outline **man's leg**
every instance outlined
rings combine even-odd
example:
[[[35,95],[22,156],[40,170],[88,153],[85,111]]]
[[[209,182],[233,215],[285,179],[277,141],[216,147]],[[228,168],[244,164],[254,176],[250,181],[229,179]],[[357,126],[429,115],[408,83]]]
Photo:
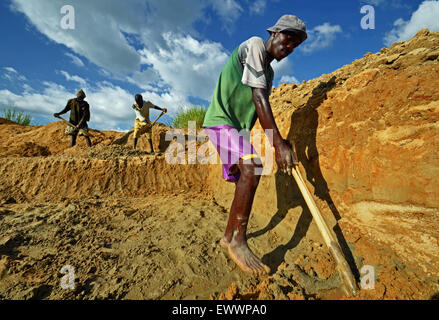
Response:
[[[236,186],[234,198],[231,208],[228,222],[224,237],[221,241],[221,245],[228,249],[230,256],[241,269],[247,272],[260,273],[269,272],[269,268],[258,259],[248,247],[246,235],[248,221],[250,214],[256,190],[260,179],[260,175],[256,173],[257,169],[262,167],[262,165],[254,162],[254,160],[250,163],[245,163],[241,158],[238,165],[241,174]]]
[[[71,137],[71,147],[75,146],[77,137],[77,134],[72,134]]]
[[[93,146],[91,145],[91,141],[89,136],[85,136],[85,137],[86,142],[88,146],[89,147]]]
[[[150,137],[148,140],[150,148],[151,151],[149,152],[154,153],[153,144],[152,145],[152,140]]]
[[[138,140],[138,138],[140,138],[143,133],[142,127],[143,129],[142,122],[140,121],[136,118],[134,122],[134,126],[133,141],[133,149],[136,149]]]

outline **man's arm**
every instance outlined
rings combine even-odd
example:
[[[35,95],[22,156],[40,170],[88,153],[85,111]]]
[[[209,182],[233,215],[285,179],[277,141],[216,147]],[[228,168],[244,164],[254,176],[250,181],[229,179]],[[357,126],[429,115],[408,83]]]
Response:
[[[273,134],[273,146],[275,149],[276,161],[279,167],[282,171],[286,171],[291,175],[291,169],[293,166],[298,164],[297,158],[289,142],[283,139],[276,124],[269,101],[266,89],[256,88],[252,88],[252,93],[253,99],[261,126],[265,130],[272,130]]]
[[[70,100],[69,100],[66,105],[64,109],[60,112],[58,113],[54,113],[55,118],[56,117],[61,115],[69,111],[70,111]]]
[[[163,111],[165,114],[167,111],[167,109],[165,108],[161,108],[155,105],[154,106],[153,108],[157,110]]]

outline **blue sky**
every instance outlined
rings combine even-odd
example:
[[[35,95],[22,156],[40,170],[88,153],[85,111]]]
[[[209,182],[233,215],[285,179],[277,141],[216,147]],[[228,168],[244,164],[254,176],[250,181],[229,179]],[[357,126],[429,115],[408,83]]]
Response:
[[[274,85],[309,80],[331,72],[362,57],[368,52],[376,52],[396,41],[408,40],[420,29],[427,27],[432,31],[439,31],[439,1],[409,0],[340,0],[336,1],[260,0],[60,0],[7,0],[0,3],[0,30],[2,41],[0,56],[0,109],[14,108],[32,114],[35,124],[44,124],[56,120],[50,115],[61,110],[78,89],[84,88],[92,113],[90,127],[105,130],[127,130],[133,126],[134,113],[131,108],[134,94],[139,93],[157,105],[168,108],[171,117],[180,109],[192,104],[208,105],[220,72],[230,54],[240,43],[253,36],[268,38],[267,28],[275,24],[278,18],[284,14],[294,14],[306,22],[309,36],[306,42],[280,63],[273,62],[275,73]],[[375,29],[362,29],[360,21],[367,15],[360,11],[365,4],[374,7]],[[69,4],[74,10],[73,30],[62,28],[62,21],[66,22],[67,12],[60,9]],[[155,118],[159,112],[153,111],[151,117]]]

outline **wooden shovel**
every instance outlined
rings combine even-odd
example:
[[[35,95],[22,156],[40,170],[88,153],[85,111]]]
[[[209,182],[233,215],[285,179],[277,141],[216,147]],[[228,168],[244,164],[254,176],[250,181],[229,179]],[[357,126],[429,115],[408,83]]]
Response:
[[[333,256],[337,264],[337,270],[344,284],[344,290],[347,295],[354,295],[358,290],[357,284],[349,266],[344,256],[343,256],[341,248],[335,236],[331,231],[322,216],[305,183],[296,167],[292,167],[292,173],[306,202],[317,225],[323,237],[325,242]]]
[[[160,115],[150,124],[151,127],[158,121],[161,116],[165,114],[165,111],[162,111]]]
[[[67,124],[68,125],[76,129],[76,128],[73,124],[68,121],[64,119],[60,116],[54,116],[57,118],[61,120]]]

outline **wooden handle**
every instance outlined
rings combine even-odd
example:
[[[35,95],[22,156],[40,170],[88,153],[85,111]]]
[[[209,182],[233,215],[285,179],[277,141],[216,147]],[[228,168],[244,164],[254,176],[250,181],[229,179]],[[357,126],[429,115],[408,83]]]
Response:
[[[76,129],[76,128],[73,124],[68,121],[64,119],[60,116],[56,116],[54,117],[58,118],[64,122],[66,122],[66,124]]]
[[[355,294],[358,290],[357,284],[349,266],[344,256],[343,256],[341,248],[334,234],[332,233],[320,212],[318,208],[298,170],[294,167],[292,171],[293,176],[306,202],[322,236],[337,264],[337,268],[341,278],[345,285],[345,290],[347,294]]]
[[[165,113],[163,110],[160,115],[150,124],[151,127],[156,123],[163,114],[165,114]]]

